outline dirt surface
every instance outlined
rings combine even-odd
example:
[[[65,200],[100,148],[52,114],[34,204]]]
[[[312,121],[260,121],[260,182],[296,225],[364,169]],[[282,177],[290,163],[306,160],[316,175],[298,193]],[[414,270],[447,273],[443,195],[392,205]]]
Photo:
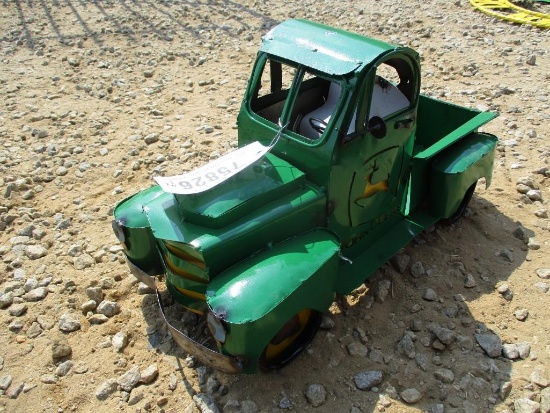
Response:
[[[147,1],[5,0],[0,7],[0,112],[1,228],[0,321],[0,412],[111,412],[115,411],[192,412],[279,412],[284,410],[330,412],[457,412],[550,411],[550,303],[548,290],[550,225],[546,205],[550,198],[549,159],[550,31],[498,21],[473,10],[466,1],[353,2],[349,1],[303,2],[191,1]],[[479,184],[465,218],[456,224],[427,230],[350,296],[338,298],[325,320],[326,326],[303,355],[280,372],[250,376],[229,376],[204,369],[176,347],[160,321],[154,295],[140,294],[110,226],[114,203],[152,184],[152,177],[190,170],[236,147],[236,115],[261,37],[274,24],[293,17],[306,18],[417,49],[422,57],[422,93],[466,106],[498,112],[500,116],[482,129],[500,136],[493,182],[489,189]],[[383,376],[368,390],[359,390],[360,373]],[[89,300],[104,301],[101,311]],[[548,5],[537,6],[550,14]]]

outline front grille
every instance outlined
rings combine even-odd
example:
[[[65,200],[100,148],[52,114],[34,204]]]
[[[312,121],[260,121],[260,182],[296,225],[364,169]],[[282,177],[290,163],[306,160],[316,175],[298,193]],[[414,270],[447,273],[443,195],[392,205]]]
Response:
[[[160,248],[166,271],[166,281],[168,289],[178,302],[191,311],[201,314],[204,314],[207,309],[205,293],[207,285],[209,281],[205,262],[202,259],[202,255],[190,245],[168,241],[161,241]]]

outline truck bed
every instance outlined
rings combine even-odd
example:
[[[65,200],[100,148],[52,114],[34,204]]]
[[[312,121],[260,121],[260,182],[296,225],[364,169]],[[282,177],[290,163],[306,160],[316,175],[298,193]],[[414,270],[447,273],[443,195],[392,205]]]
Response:
[[[415,156],[422,158],[429,158],[455,142],[459,139],[478,129],[481,126],[493,119],[496,115],[492,113],[480,111],[455,105],[422,95],[420,95],[417,117],[418,115],[415,145]]]

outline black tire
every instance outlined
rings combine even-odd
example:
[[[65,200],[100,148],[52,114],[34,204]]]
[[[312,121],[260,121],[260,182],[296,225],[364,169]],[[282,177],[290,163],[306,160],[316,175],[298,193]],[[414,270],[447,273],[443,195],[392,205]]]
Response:
[[[448,218],[442,221],[443,223],[449,225],[457,222],[461,218],[463,217],[470,202],[474,193],[477,183],[477,181],[469,187],[465,194],[463,199],[461,203],[455,212]]]
[[[288,364],[296,358],[311,342],[315,336],[318,330],[322,320],[322,314],[314,310],[307,309],[299,312],[289,320],[273,338],[264,351],[259,360],[259,365],[262,370],[267,371],[280,369]],[[307,312],[307,319],[303,318]]]

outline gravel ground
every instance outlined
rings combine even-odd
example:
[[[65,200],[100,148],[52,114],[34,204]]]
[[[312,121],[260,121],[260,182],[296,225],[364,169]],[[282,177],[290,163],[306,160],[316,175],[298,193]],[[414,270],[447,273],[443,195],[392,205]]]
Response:
[[[3,269],[0,279],[0,394],[0,412],[280,412],[284,411],[349,412],[550,412],[550,334],[549,330],[550,228],[547,205],[550,195],[550,101],[550,30],[514,25],[488,17],[472,9],[467,1],[407,1],[249,2],[245,1],[3,0],[0,12],[0,136],[3,142],[0,151],[0,253]],[[274,24],[293,17],[310,19],[417,49],[422,57],[423,93],[466,106],[498,112],[500,116],[483,129],[500,137],[492,187],[479,186],[465,218],[455,225],[426,230],[350,296],[339,297],[325,317],[322,329],[308,350],[287,368],[275,373],[250,376],[230,376],[211,371],[177,348],[160,320],[154,296],[130,276],[110,223],[114,203],[153,183],[152,176],[186,172],[236,147],[236,116],[260,38]],[[167,310],[190,328],[195,321],[173,306]],[[550,13],[550,5],[540,4],[540,10]]]

